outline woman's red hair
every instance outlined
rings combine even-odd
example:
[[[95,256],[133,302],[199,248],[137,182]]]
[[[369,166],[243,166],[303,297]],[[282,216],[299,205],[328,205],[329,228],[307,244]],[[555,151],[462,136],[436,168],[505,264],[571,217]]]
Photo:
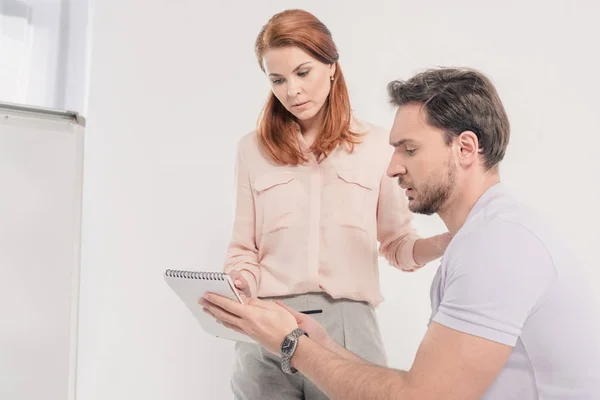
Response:
[[[260,67],[264,73],[263,58],[266,51],[272,48],[298,47],[322,63],[336,65],[334,76],[329,95],[323,107],[323,119],[321,131],[311,147],[312,151],[318,156],[322,155],[326,156],[340,144],[347,144],[351,152],[355,144],[359,143],[359,134],[350,131],[351,111],[348,90],[338,61],[339,56],[331,34],[327,27],[313,15],[303,10],[286,10],[273,16],[261,30],[256,40],[255,51]],[[277,163],[295,165],[308,161],[298,145],[296,132],[297,126],[294,118],[271,92],[259,119],[258,128],[259,143],[270,158]]]

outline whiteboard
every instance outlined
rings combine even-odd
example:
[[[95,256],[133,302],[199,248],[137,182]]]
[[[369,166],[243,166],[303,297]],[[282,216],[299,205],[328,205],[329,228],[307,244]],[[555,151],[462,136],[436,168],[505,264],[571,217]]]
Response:
[[[21,400],[37,399],[54,400],[74,399],[77,344],[77,322],[79,275],[84,120],[73,113],[0,103],[0,399]]]

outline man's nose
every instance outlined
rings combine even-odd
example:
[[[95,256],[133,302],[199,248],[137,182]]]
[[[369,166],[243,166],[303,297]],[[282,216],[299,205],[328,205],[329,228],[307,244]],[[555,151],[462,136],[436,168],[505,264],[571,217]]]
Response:
[[[388,177],[392,178],[404,175],[407,171],[405,166],[401,159],[394,154],[391,159],[386,172],[387,172]]]

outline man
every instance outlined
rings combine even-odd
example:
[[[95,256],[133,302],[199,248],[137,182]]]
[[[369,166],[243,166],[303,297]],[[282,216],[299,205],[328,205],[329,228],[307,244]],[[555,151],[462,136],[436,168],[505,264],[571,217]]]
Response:
[[[432,319],[409,372],[399,371],[369,364],[334,343],[317,322],[282,305],[253,299],[242,305],[210,294],[200,303],[224,325],[249,335],[275,354],[282,354],[283,367],[293,372],[296,368],[330,397],[338,399],[539,399],[600,399],[600,330],[592,293],[578,263],[559,238],[531,211],[511,196],[500,182],[499,167],[509,141],[509,123],[503,106],[492,83],[480,72],[463,69],[435,69],[418,74],[406,82],[394,81],[388,87],[392,103],[398,108],[389,139],[395,150],[387,174],[396,178],[408,197],[410,209],[415,213],[438,214],[454,237],[448,248],[432,285]]]

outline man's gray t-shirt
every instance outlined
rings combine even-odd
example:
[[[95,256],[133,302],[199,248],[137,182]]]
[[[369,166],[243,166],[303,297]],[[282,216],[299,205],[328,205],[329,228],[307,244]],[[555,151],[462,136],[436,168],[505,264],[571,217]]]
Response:
[[[496,400],[563,399],[600,399],[600,336],[599,311],[590,283],[583,273],[581,266],[559,238],[529,209],[510,196],[502,184],[497,184],[488,189],[474,206],[465,222],[448,247],[431,288],[432,320],[449,328],[511,346],[513,350],[505,366],[483,398]]]

